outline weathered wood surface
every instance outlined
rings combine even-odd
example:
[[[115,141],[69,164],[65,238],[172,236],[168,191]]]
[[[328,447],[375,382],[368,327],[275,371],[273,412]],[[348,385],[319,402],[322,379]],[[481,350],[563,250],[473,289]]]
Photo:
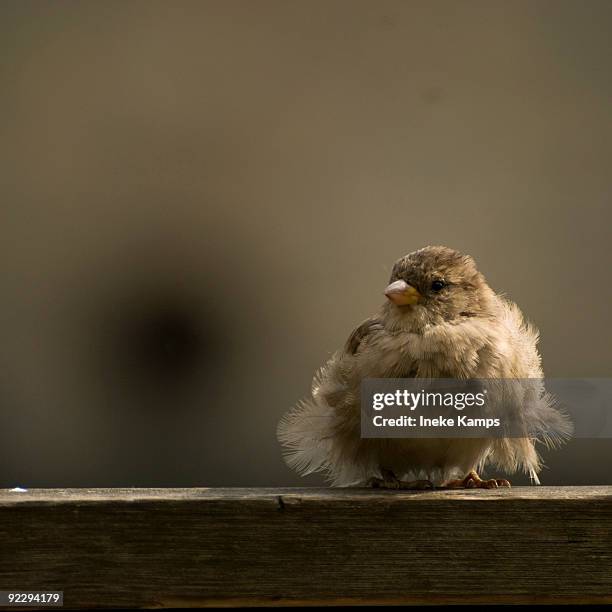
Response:
[[[0,590],[63,590],[66,608],[332,604],[345,603],[366,604],[523,602],[612,602],[612,487],[533,487],[491,491],[392,492],[354,489],[151,489],[33,490],[25,492],[0,491]]]

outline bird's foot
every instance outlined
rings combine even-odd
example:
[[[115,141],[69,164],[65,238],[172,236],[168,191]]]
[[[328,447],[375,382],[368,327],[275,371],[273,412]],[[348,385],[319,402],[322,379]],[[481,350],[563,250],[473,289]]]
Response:
[[[474,488],[491,489],[501,488],[503,487],[510,488],[511,484],[507,479],[492,479],[484,480],[472,469],[465,478],[446,482],[442,487],[446,489],[459,489],[463,488],[468,489]]]
[[[367,485],[373,488],[379,488],[400,490],[423,490],[434,489],[432,481],[426,480],[404,481],[397,478],[392,471],[383,469],[381,472],[382,478],[374,477],[370,478]]]

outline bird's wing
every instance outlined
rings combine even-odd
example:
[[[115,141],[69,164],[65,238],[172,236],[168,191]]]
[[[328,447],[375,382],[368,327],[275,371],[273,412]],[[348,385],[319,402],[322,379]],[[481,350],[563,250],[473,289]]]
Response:
[[[384,328],[382,321],[377,317],[370,317],[364,321],[352,332],[347,340],[344,348],[346,353],[353,355],[357,353],[364,340],[371,334],[383,330]]]

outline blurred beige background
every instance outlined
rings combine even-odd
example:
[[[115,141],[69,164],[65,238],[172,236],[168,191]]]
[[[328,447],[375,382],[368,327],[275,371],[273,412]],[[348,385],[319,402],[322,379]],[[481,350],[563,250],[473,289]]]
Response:
[[[283,464],[275,437],[276,420],[308,390],[312,373],[379,304],[394,259],[426,244],[445,244],[472,254],[494,288],[511,296],[540,329],[547,376],[610,376],[612,351],[611,303],[612,3],[607,1],[397,1],[317,0],[4,2],[0,3],[0,211],[0,486],[137,486],[318,484],[319,478],[298,479]],[[581,440],[546,456],[545,484],[611,483],[612,441]]]

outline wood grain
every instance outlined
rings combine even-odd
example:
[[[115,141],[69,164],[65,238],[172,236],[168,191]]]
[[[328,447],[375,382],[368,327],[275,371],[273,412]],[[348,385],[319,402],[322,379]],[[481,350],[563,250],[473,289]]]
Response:
[[[65,608],[272,605],[530,602],[612,603],[612,487],[531,487],[492,491],[389,492],[358,489],[123,489],[0,491],[0,590],[64,590]]]

